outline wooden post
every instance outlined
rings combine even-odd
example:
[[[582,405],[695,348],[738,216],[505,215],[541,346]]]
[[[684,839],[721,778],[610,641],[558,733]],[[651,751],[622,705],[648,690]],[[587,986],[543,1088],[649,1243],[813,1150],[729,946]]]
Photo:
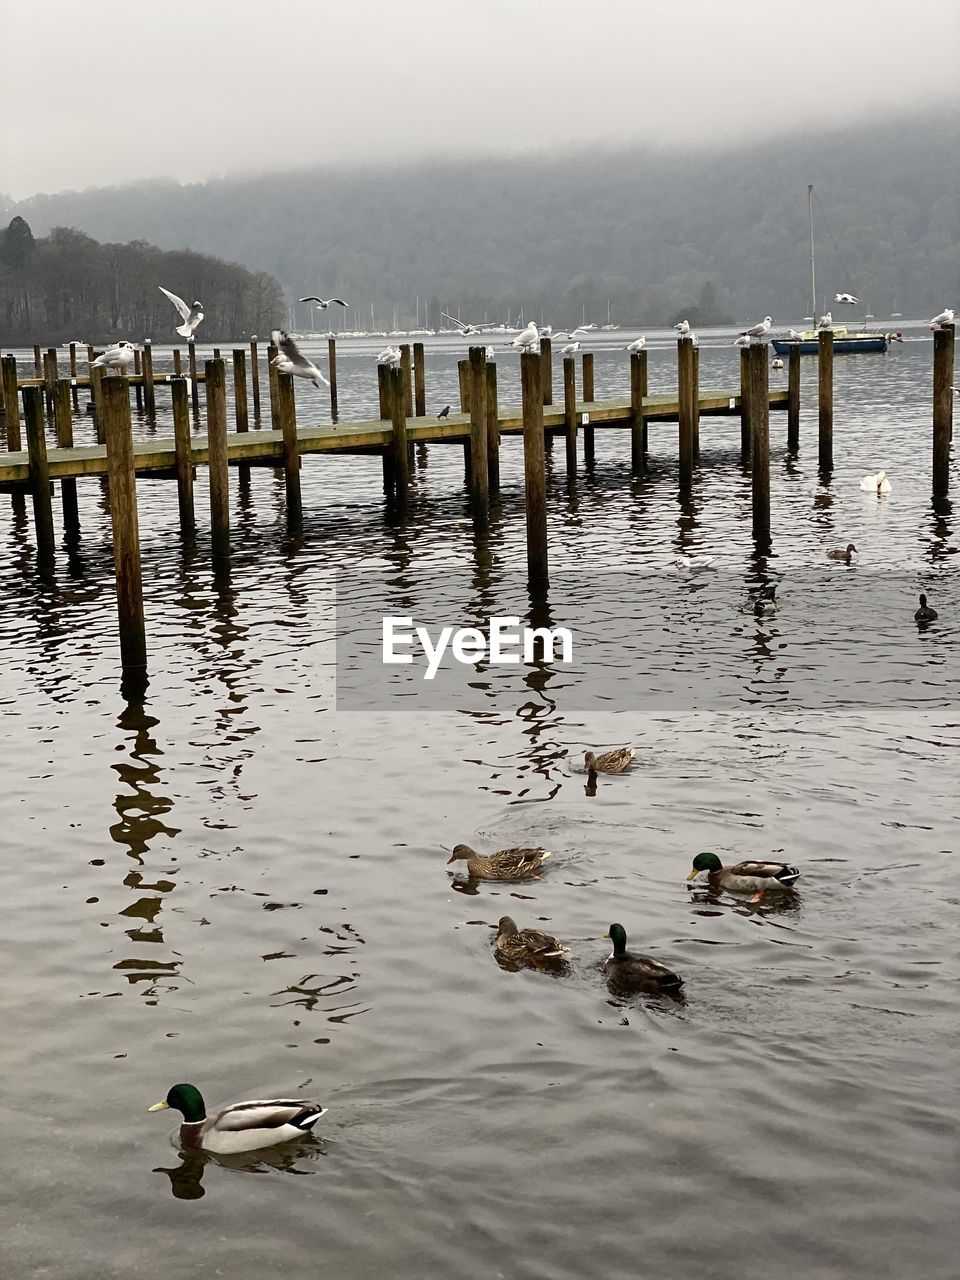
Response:
[[[180,348],[176,347],[173,350],[173,368],[174,376],[182,376],[182,360]]]
[[[338,421],[337,363],[336,354],[336,341],[335,337],[328,337],[328,368],[330,387],[330,399],[331,419],[335,425]]]
[[[833,333],[829,330],[821,330],[819,334],[818,369],[819,410],[818,415],[818,449],[819,467],[821,471],[830,471],[833,467]]]
[[[790,346],[788,354],[788,422],[787,445],[788,451],[795,453],[799,452],[800,442],[800,404],[801,382],[800,374],[801,368],[799,342]]]
[[[401,359],[401,369],[403,380],[405,417],[413,417],[413,394],[411,348],[409,343],[400,345]]]
[[[297,436],[296,411],[293,375],[277,372],[278,405],[282,435],[282,448],[288,525],[298,525],[302,517],[302,504],[300,474],[300,461]]]
[[[576,376],[576,362],[574,356],[566,356],[563,360],[563,371],[566,467],[568,484],[574,482],[576,477],[577,437]]]
[[[142,379],[143,371],[143,361],[140,349],[135,349],[134,354],[134,375],[136,379]],[[138,411],[142,411],[143,407],[143,390],[142,381],[137,380],[134,385],[135,397]]]
[[[471,426],[471,497],[482,509],[489,501],[488,451],[487,440],[485,350],[481,345],[469,348],[469,395]]]
[[[767,544],[770,534],[769,416],[768,369],[768,350],[766,344],[758,343],[750,347],[750,374],[752,495],[753,535],[756,540]]]
[[[91,400],[93,404],[93,419],[96,439],[101,445],[106,439],[106,432],[104,414],[104,402],[103,389],[104,381],[111,381],[104,378],[104,368],[90,363],[89,370]],[[124,375],[123,381],[129,395],[129,390],[127,380]]]
[[[186,537],[192,537],[196,529],[193,491],[194,473],[191,449],[191,432],[189,399],[186,381],[182,376],[175,376],[170,382],[173,415],[179,517],[181,532]]]
[[[71,342],[69,348],[70,370],[72,400],[73,410],[79,410],[79,390],[76,384],[76,380],[78,376],[77,347],[76,342]]]
[[[213,347],[213,357],[215,360],[219,360],[222,358],[221,353],[221,349],[218,347]]]
[[[248,432],[249,426],[246,369],[246,358],[244,349],[233,349],[233,377],[234,387],[236,432]]]
[[[525,352],[521,356],[521,370],[527,557],[530,582],[544,588],[548,582],[548,562],[545,464],[542,391],[542,361],[539,353]]]
[[[151,340],[145,339],[142,353],[144,406],[147,413],[151,416],[155,416],[156,406],[152,357],[152,345]]]
[[[136,487],[128,381],[124,376],[107,378],[101,387],[107,452],[108,476],[119,624],[121,659],[125,675],[141,679],[145,677],[147,656],[143,604]]]
[[[49,569],[53,567],[55,542],[45,434],[44,399],[45,389],[38,387],[25,387],[23,391],[25,428],[27,440],[29,476],[35,523],[38,568]]]
[[[552,341],[550,337],[541,337],[539,342],[542,370],[541,374],[543,401],[544,405],[553,405],[553,378]]]
[[[191,400],[193,412],[199,415],[199,386],[197,372],[196,345],[195,339],[191,337],[188,341],[188,361],[189,375],[191,382]]]
[[[47,349],[44,360],[44,371],[46,408],[48,415],[52,415],[54,411],[54,405],[56,385],[59,375],[57,348],[52,347]]]
[[[488,361],[485,365],[486,386],[485,391],[487,453],[488,475],[488,489],[498,493],[500,480],[499,455],[499,427],[497,377],[497,367],[495,361]]]
[[[641,357],[645,357],[645,351],[630,354],[630,410],[631,432],[631,466],[634,474],[640,474],[646,470],[646,455],[644,434],[643,413],[642,362]]]
[[[73,448],[73,440],[71,397],[71,379],[64,378],[57,381],[55,396],[55,423],[58,448]],[[63,478],[60,482],[62,512],[65,532],[69,535],[75,535],[80,532],[76,480],[72,478]]]
[[[751,368],[750,347],[740,347],[740,388],[741,464],[745,466],[750,461],[751,431],[751,411],[750,400]]]
[[[415,414],[418,418],[426,415],[425,370],[424,357],[424,344],[416,341],[413,345],[413,364],[414,380]]]
[[[595,399],[594,378],[594,354],[590,352],[582,354],[582,397],[585,406],[590,407]],[[595,461],[595,448],[594,429],[592,425],[587,425],[583,427],[584,447],[584,461],[587,469],[592,469]]]
[[[259,426],[261,411],[259,365],[257,339],[253,337],[250,341],[251,363],[251,377],[254,417],[255,421]],[[331,383],[333,379],[331,374]]]
[[[392,455],[396,494],[397,499],[401,502],[406,502],[409,494],[409,458],[406,431],[406,396],[407,386],[402,367],[388,369],[390,415],[393,431]]]
[[[215,557],[228,556],[230,547],[229,478],[225,376],[223,360],[212,359],[205,362],[205,396],[207,412],[208,461],[210,495],[212,549]]]
[[[271,429],[276,430],[281,430],[281,418],[279,400],[278,372],[273,362],[278,354],[278,348],[271,342],[267,347],[268,370],[268,380],[271,415]]]
[[[10,452],[21,451],[22,445],[20,427],[20,409],[16,358],[9,354],[0,361],[4,391],[6,445]]]
[[[460,360],[458,363],[458,373],[460,404],[460,409],[461,413],[469,413],[470,409],[470,401],[469,360]]]
[[[390,369],[387,365],[378,363],[377,368],[378,382],[379,412],[381,421],[392,423],[392,385],[390,379]],[[383,451],[382,458],[383,484],[385,493],[390,494],[395,490],[395,470],[393,458],[393,446]]]
[[[38,344],[34,344],[33,348],[34,364],[34,376],[38,381],[42,381],[43,377],[42,347]]]
[[[681,337],[677,342],[678,356],[679,472],[681,484],[688,485],[692,479],[694,463],[694,415],[695,411],[694,364],[694,346],[690,339]]]
[[[693,459],[695,464],[699,462],[700,450],[699,430],[700,422],[699,377],[699,369],[700,361],[698,344],[693,343],[693,363],[691,388],[693,435]],[[646,396],[646,387],[643,392]]]
[[[949,490],[950,445],[952,434],[954,390],[953,386],[955,344],[955,327],[952,323],[939,326],[934,332],[933,377],[933,492],[935,496],[945,496]]]

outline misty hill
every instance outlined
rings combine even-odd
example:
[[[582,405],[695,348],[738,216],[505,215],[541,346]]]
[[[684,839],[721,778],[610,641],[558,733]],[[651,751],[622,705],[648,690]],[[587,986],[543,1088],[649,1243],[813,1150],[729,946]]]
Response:
[[[554,324],[588,318],[605,321],[608,298],[615,321],[661,324],[684,312],[703,323],[729,315],[792,321],[809,312],[806,183],[815,183],[818,201],[818,284],[822,295],[850,289],[878,316],[934,313],[960,296],[960,234],[956,174],[957,116],[939,115],[928,119],[888,120],[840,131],[699,154],[636,149],[447,161],[381,169],[319,169],[222,179],[183,186],[168,180],[31,199],[11,208],[38,228],[67,224],[109,239],[144,236],[162,245],[221,253],[279,278],[291,297],[310,292],[338,293],[352,301],[356,319],[369,324],[371,303],[379,326],[412,322],[417,302],[430,301],[429,321],[436,326],[440,305],[470,320],[544,312]]]
[[[157,285],[176,281],[172,291],[203,303],[205,317],[201,333],[205,339],[236,338],[252,333],[265,334],[286,316],[282,287],[270,276],[188,250],[164,251],[142,241],[103,244],[76,230],[55,227],[46,238],[35,239],[28,221],[17,215],[0,234],[0,342],[11,345],[82,340],[92,343],[120,337],[175,340],[174,327],[181,322],[174,306],[162,294]]]

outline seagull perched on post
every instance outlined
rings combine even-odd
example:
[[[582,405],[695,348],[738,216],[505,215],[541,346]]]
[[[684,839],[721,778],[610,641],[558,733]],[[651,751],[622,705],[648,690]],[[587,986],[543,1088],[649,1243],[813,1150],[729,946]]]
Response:
[[[278,372],[309,379],[318,389],[323,386],[330,386],[329,382],[315,365],[303,356],[293,340],[285,331],[277,330],[271,332],[271,341],[278,349],[278,354],[271,362]]]
[[[772,319],[768,314],[763,321],[753,325],[746,330],[741,332],[741,337],[756,338],[761,339],[770,330],[772,323]]]
[[[135,346],[127,340],[121,340],[116,343],[109,345],[93,362],[93,367],[101,367],[125,371],[133,365],[135,357]]]
[[[818,329],[824,329],[831,328],[833,323],[832,312],[829,311],[819,318],[818,325]]]
[[[349,307],[349,303],[339,298],[333,297],[329,299],[323,299],[314,295],[309,295],[298,299],[299,303],[310,302],[319,306],[321,310],[326,310],[331,303],[335,303],[343,307]]]
[[[632,354],[638,353],[644,349],[646,340],[645,335],[641,335],[623,349]]]
[[[684,320],[674,325],[674,328],[681,337],[685,337],[689,335],[690,331],[690,326],[688,321],[685,318]]]
[[[931,330],[941,326],[953,323],[955,315],[954,310],[948,308],[943,310],[940,314],[932,318],[930,324]]]
[[[199,324],[204,318],[201,302],[196,300],[190,305],[178,296],[159,285],[161,292],[174,304],[184,323],[176,327],[176,332],[188,340],[193,340],[195,331]]]
[[[539,333],[536,324],[531,320],[524,329],[520,331],[512,341],[511,346],[524,351],[530,351],[539,343]]]
[[[860,305],[860,299],[850,293],[844,292],[840,292],[835,295],[835,303],[850,305]]]
[[[579,340],[577,340],[568,344],[561,348],[561,355],[573,355],[579,350],[582,344]]]
[[[399,347],[388,346],[377,355],[376,359],[378,364],[386,365],[392,367],[399,367],[402,361],[402,354]]]

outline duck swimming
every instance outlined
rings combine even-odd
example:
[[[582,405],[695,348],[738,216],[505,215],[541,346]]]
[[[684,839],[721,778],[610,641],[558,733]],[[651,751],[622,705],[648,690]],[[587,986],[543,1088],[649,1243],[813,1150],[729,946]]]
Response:
[[[827,552],[827,557],[836,560],[843,560],[849,564],[854,553],[858,554],[857,549],[854,544],[849,543],[845,549],[832,549]]]
[[[702,852],[693,859],[692,869],[687,878],[691,880],[701,878],[712,888],[721,888],[734,892],[748,892],[759,896],[768,890],[791,890],[800,875],[799,869],[782,862],[746,860],[725,868],[718,856],[711,852]]]
[[[605,936],[613,942],[613,951],[604,964],[608,979],[615,985],[628,988],[644,988],[651,990],[677,993],[683,984],[683,979],[676,973],[652,957],[634,954],[626,950],[626,932],[621,924],[615,923],[610,925]]]
[[[914,617],[917,622],[929,622],[938,619],[938,612],[927,604],[927,598],[925,594],[920,594],[919,599],[920,606],[915,612]]]
[[[555,962],[561,959],[568,951],[555,937],[539,930],[529,928],[519,929],[512,917],[504,916],[499,920],[497,937],[495,941],[495,950],[500,957],[512,963],[534,965]]]
[[[452,851],[448,864],[461,860],[465,860],[470,878],[496,880],[523,880],[537,877],[543,862],[552,855],[542,848],[512,848],[499,851],[483,856],[465,844],[458,844]]]
[[[254,1100],[232,1104],[209,1119],[206,1115],[205,1104],[199,1091],[191,1084],[183,1083],[172,1086],[165,1099],[149,1108],[150,1112],[171,1108],[180,1111],[184,1118],[179,1130],[182,1146],[224,1155],[253,1151],[302,1137],[309,1132],[327,1110],[319,1104],[305,1100]]]
[[[598,756],[591,751],[585,752],[585,771],[589,773],[602,773],[619,774],[628,769],[635,755],[635,749],[627,747],[621,747],[602,754]]]

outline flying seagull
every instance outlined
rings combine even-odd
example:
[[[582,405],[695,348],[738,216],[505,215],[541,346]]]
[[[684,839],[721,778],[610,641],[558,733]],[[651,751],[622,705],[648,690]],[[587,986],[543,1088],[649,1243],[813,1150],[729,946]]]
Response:
[[[161,286],[158,286],[160,290],[174,305],[184,323],[176,327],[176,332],[186,339],[191,340],[199,324],[204,318],[201,301],[195,301],[189,306],[184,300]]]
[[[840,292],[835,295],[835,303],[851,305],[860,305],[860,299],[850,293]]]
[[[931,328],[948,324],[953,323],[955,315],[954,310],[947,308],[931,319],[930,324]]]
[[[512,347],[526,351],[530,351],[539,343],[539,333],[536,324],[531,321],[527,326],[516,335],[511,344]]]
[[[644,349],[646,340],[645,335],[641,335],[623,349],[632,354],[637,353]]]
[[[447,313],[441,311],[441,315],[457,327],[460,336],[470,336],[479,335],[484,329],[494,327],[490,324],[475,325],[463,322]]]
[[[314,295],[309,295],[298,299],[299,302],[310,302],[319,306],[321,310],[326,310],[331,303],[335,303],[343,307],[347,307],[351,304],[335,296],[329,299],[323,299]]]
[[[688,321],[685,319],[673,326],[681,337],[686,337],[690,332],[690,326]]]
[[[763,321],[753,325],[746,330],[741,332],[741,336],[745,336],[749,338],[761,338],[771,329],[772,319],[768,314]]]
[[[109,346],[93,361],[93,367],[103,367],[125,371],[134,363],[135,355],[135,348],[133,344],[125,340],[121,340]]]
[[[279,350],[272,363],[278,372],[309,379],[318,388],[331,385],[316,366],[302,355],[292,338],[283,330],[274,330],[271,334],[271,341]]]

